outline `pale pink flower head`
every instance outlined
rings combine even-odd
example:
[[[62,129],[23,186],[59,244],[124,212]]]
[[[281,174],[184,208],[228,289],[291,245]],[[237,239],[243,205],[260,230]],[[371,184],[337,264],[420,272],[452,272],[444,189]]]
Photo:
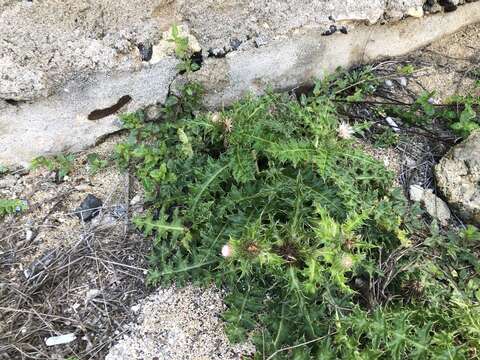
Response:
[[[224,258],[231,257],[233,254],[233,250],[231,246],[232,245],[226,244],[222,247],[221,254]]]
[[[341,122],[337,130],[337,133],[340,138],[345,139],[351,139],[354,132],[354,130],[349,124],[345,122]]]

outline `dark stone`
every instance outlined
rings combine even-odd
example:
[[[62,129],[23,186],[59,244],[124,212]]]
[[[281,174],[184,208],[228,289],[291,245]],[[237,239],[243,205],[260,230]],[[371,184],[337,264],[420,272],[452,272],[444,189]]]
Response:
[[[52,262],[56,259],[57,255],[57,250],[47,250],[38,258],[32,262],[28,268],[24,270],[24,275],[27,280],[31,278],[40,272],[47,269]]]
[[[323,35],[321,36],[329,36],[335,33],[336,31],[337,33],[337,26],[335,25],[330,25],[329,29],[321,34]]]
[[[348,30],[346,26],[341,26],[343,27],[340,27],[339,31],[343,34],[348,34]]]
[[[76,215],[83,221],[88,221],[98,215],[103,204],[101,200],[93,195],[92,194],[88,194],[81,204],[80,207],[75,210]]]
[[[139,45],[138,43],[138,49],[139,49],[142,60],[143,61],[150,61],[152,57],[153,53],[153,47],[149,44],[144,44],[140,43]]]
[[[227,52],[226,52],[224,48],[213,48],[215,49],[210,48],[208,51],[208,56],[211,57],[217,58],[221,58],[225,57]]]
[[[242,43],[239,39],[235,38],[234,38],[230,40],[230,45],[233,51],[237,50],[240,46]]]
[[[438,3],[443,7],[445,12],[452,12],[456,10],[457,10],[457,6],[450,0],[439,0]]]
[[[117,219],[124,218],[127,214],[127,210],[125,206],[123,205],[117,205],[112,208],[112,213],[113,217]]]
[[[203,63],[203,56],[201,51],[199,52],[197,52],[193,53],[190,59],[191,59],[192,63],[196,64],[198,67],[198,69],[200,69]]]

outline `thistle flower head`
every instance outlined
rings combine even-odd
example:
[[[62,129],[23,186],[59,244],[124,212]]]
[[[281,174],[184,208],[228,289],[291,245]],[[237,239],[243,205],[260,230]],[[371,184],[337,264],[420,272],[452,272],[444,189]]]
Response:
[[[354,132],[354,130],[349,124],[345,122],[341,122],[337,130],[337,133],[340,138],[345,139],[351,139]]]
[[[226,244],[222,247],[221,254],[224,258],[231,257],[233,255],[233,251],[232,247],[228,244]]]
[[[233,123],[231,118],[227,117],[223,120],[223,125],[226,133],[230,133],[232,131],[233,127]]]

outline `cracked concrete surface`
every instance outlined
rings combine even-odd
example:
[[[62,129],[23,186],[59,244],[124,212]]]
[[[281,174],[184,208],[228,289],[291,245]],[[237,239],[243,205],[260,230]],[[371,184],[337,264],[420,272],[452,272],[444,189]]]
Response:
[[[227,104],[248,92],[261,93],[268,84],[277,89],[292,88],[340,65],[345,67],[386,56],[401,55],[479,19],[480,2],[458,7],[457,11],[420,18],[426,13],[433,13],[443,9],[435,0],[258,0],[122,0],[112,1],[74,0],[50,0],[28,1],[0,0],[0,163],[6,165],[25,164],[36,156],[65,151],[76,151],[91,145],[101,136],[118,129],[116,117],[112,115],[93,122],[86,118],[91,111],[112,107],[122,96],[129,95],[133,100],[120,110],[129,111],[164,101],[172,81],[176,78],[176,62],[166,45],[165,32],[174,23],[186,25],[205,59],[203,68],[193,76],[203,82],[208,90],[206,103],[211,106]],[[320,35],[332,24],[347,26],[349,35],[337,33],[328,37]],[[139,48],[151,48],[155,56],[149,62],[143,61]],[[466,1],[450,0],[453,6]],[[210,53],[224,58],[207,58]]]
[[[51,155],[62,152],[75,152],[94,145],[103,135],[120,130],[121,125],[117,117],[113,115],[94,121],[88,120],[88,116],[92,110],[108,108],[117,103],[121,97],[128,95],[134,100],[121,109],[126,112],[134,111],[143,106],[154,103],[164,101],[168,92],[168,84],[175,78],[177,59],[166,57],[156,64],[135,72],[122,72],[110,75],[103,73],[96,74],[88,79],[69,82],[58,94],[29,103],[21,103],[14,105],[5,105],[0,114],[0,164],[28,166],[29,161],[38,155]]]
[[[261,95],[268,86],[275,90],[284,90],[311,83],[313,79],[323,77],[325,73],[333,72],[339,66],[347,68],[357,64],[366,63],[387,57],[400,56],[426,45],[467,25],[480,22],[480,2],[461,7],[455,12],[421,18],[410,18],[394,24],[369,26],[359,25],[347,35],[337,34],[323,38],[320,30],[312,30],[293,35],[287,39],[275,41],[261,48],[229,53],[224,59],[209,59],[203,64],[202,69],[186,78],[177,78],[176,82],[181,84],[187,80],[200,82],[206,89],[205,105],[212,108],[228,105],[237,99],[249,94]]]

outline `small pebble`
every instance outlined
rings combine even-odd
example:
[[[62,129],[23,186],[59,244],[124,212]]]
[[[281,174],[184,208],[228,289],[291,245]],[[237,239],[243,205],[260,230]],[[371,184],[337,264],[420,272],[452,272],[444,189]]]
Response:
[[[393,83],[392,80],[388,79],[386,80],[385,81],[385,86],[389,87],[389,88],[393,87]]]
[[[235,38],[234,38],[230,40],[230,45],[232,49],[233,50],[237,50],[240,46],[242,43],[239,39]]]
[[[112,210],[112,214],[114,218],[122,218],[126,216],[127,212],[127,210],[125,206],[121,204],[113,206]]]
[[[337,31],[337,29],[336,25],[330,25],[329,29],[322,33],[322,36],[329,36],[333,34]]]
[[[83,221],[88,221],[98,215],[103,204],[101,200],[92,194],[88,194],[81,204],[80,207],[75,210],[76,215]]]
[[[138,47],[142,60],[143,61],[147,62],[151,60],[153,53],[153,47],[149,44],[138,44],[137,48]]]
[[[85,192],[89,190],[90,188],[91,187],[87,184],[81,184],[77,186],[74,188],[78,191]]]
[[[399,84],[403,87],[406,87],[407,85],[407,79],[404,77],[402,77],[398,79]]]
[[[136,195],[131,199],[130,204],[132,206],[136,205],[140,203],[142,199],[140,195],[138,194]]]
[[[33,236],[33,231],[31,229],[27,229],[25,232],[25,238],[27,242],[30,242],[32,240]]]
[[[160,119],[162,115],[162,107],[157,105],[150,105],[144,110],[145,118],[148,121],[154,121]]]
[[[257,47],[259,47],[267,45],[269,40],[268,39],[267,37],[260,35],[254,39],[255,45]]]

